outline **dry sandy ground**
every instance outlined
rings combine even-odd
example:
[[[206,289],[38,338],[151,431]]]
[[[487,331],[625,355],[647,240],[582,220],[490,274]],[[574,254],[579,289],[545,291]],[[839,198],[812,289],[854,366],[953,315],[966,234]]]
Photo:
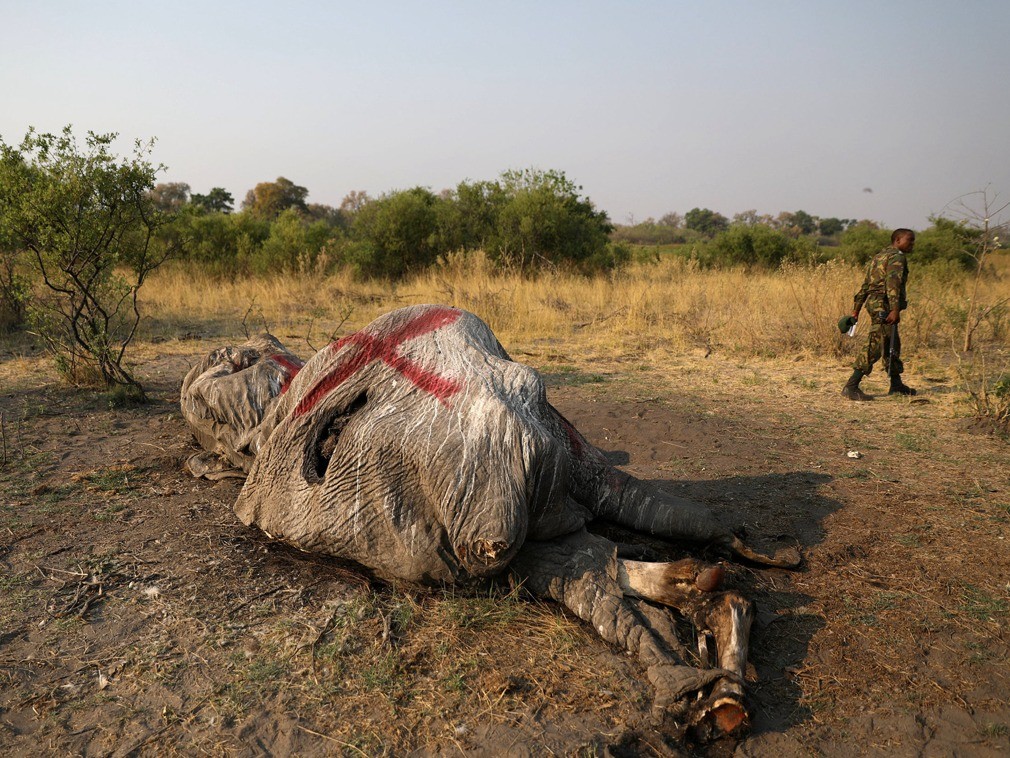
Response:
[[[676,746],[650,720],[650,692],[641,669],[558,608],[509,589],[422,591],[374,582],[356,568],[296,553],[239,524],[229,508],[241,483],[193,481],[179,467],[194,446],[178,413],[176,389],[190,361],[213,345],[200,340],[144,346],[140,369],[154,400],[146,406],[112,409],[106,396],[59,386],[40,362],[3,356],[3,464],[0,470],[0,754],[102,755],[565,754],[853,755],[997,755],[1010,749],[1007,618],[1010,613],[1010,466],[1007,441],[969,429],[951,383],[942,376],[909,376],[924,391],[915,401],[886,397],[869,404],[846,403],[837,394],[847,370],[828,361],[762,362],[696,354],[621,363],[586,354],[573,358],[545,345],[522,345],[513,356],[543,370],[552,401],[584,434],[627,470],[670,490],[706,502],[760,546],[798,539],[807,560],[798,573],[733,567],[730,582],[757,600],[758,614],[752,640],[753,735],[737,745]]]

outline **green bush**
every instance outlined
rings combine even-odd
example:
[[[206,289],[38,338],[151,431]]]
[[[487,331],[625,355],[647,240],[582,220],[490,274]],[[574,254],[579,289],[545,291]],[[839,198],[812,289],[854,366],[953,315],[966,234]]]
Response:
[[[850,226],[840,237],[840,245],[836,256],[853,264],[864,265],[878,252],[890,244],[890,231],[882,229],[872,222],[866,221],[861,221]]]
[[[975,262],[971,254],[977,247],[981,233],[968,227],[965,223],[954,221],[940,217],[934,217],[932,226],[917,234],[915,248],[913,254],[915,261],[923,263],[945,262],[964,270],[971,269]]]
[[[283,271],[291,272],[296,271],[308,272],[315,270],[320,251],[334,235],[333,228],[323,221],[310,222],[301,211],[290,208],[281,212],[269,227],[269,234],[252,256],[250,267],[251,273],[258,274]]]
[[[590,200],[579,195],[582,188],[570,181],[563,172],[528,169],[521,171],[507,171],[502,174],[500,182],[504,199],[498,211],[489,253],[494,261],[517,266],[523,270],[536,269],[545,264],[571,263],[581,267],[589,266],[592,260],[605,260],[609,234],[613,228],[605,212],[597,211]]]
[[[361,243],[353,248],[352,260],[348,260],[362,275],[396,278],[428,266],[434,262],[442,250],[440,246],[438,205],[442,201],[426,188],[417,187],[412,189],[390,193],[368,203],[356,214],[352,228],[355,241]]]
[[[774,268],[785,262],[814,262],[817,257],[817,246],[810,238],[794,238],[783,232],[764,225],[749,225],[735,224],[725,231],[718,233],[711,242],[698,248],[698,258],[701,265],[714,266],[742,265]]]

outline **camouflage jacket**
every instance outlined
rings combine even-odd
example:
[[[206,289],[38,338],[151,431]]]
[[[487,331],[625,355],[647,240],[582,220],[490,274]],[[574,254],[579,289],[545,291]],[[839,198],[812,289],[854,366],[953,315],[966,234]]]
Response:
[[[858,311],[866,302],[868,310],[877,311],[903,310],[907,307],[906,294],[906,285],[908,274],[907,257],[900,251],[889,246],[874,256],[868,264],[864,281],[854,300],[854,311]]]

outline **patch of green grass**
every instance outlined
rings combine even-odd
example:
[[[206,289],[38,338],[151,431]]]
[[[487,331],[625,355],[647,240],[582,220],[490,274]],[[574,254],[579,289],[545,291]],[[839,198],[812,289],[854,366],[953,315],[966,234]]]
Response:
[[[288,673],[288,669],[282,662],[272,659],[262,659],[258,658],[250,662],[246,670],[245,674],[249,681],[257,684],[261,684],[277,680],[284,676]]]
[[[380,692],[391,698],[398,696],[405,690],[407,684],[398,653],[394,650],[385,653],[371,664],[366,666],[361,670],[360,677],[362,683],[366,689]]]
[[[80,492],[80,487],[75,484],[69,484],[51,488],[47,487],[42,490],[37,500],[38,506],[37,510],[42,513],[49,513],[60,510],[59,505],[65,500],[75,494]]]
[[[440,680],[444,689],[450,692],[461,694],[466,691],[465,677],[462,672],[454,672]]]
[[[918,548],[922,546],[922,543],[919,535],[913,534],[904,534],[896,537],[895,540],[897,543],[906,547],[914,548]]]
[[[515,620],[522,611],[522,605],[515,590],[505,593],[494,586],[485,593],[479,593],[471,596],[449,595],[441,602],[447,617],[456,627],[463,629],[480,629],[488,627],[506,625]]]
[[[110,410],[132,407],[145,404],[147,401],[139,388],[127,385],[117,385],[101,395]]]
[[[133,489],[133,483],[142,476],[138,469],[128,469],[110,468],[97,470],[86,475],[82,478],[97,491],[119,494],[125,494]]]
[[[870,475],[868,469],[858,469],[853,471],[839,474],[838,478],[867,479],[868,479]]]
[[[744,376],[741,379],[741,383],[746,386],[761,386],[767,384],[769,380],[767,377],[753,370],[750,375]]]
[[[967,661],[969,665],[983,665],[994,661],[997,657],[991,648],[978,642],[968,642],[965,646],[971,653]]]
[[[907,596],[903,592],[882,591],[877,593],[873,600],[873,609],[877,611],[893,609],[900,606],[900,601],[906,600]]]
[[[1010,522],[1010,503],[997,503],[992,506],[995,512],[992,516],[993,520],[998,523],[1006,523]]]
[[[101,522],[110,522],[115,521],[120,514],[127,509],[127,505],[123,503],[113,503],[107,507],[93,513],[94,520]]]
[[[993,596],[976,586],[969,584],[964,584],[962,590],[962,601],[961,610],[977,620],[984,621],[994,621],[1007,616],[1010,611],[1010,603],[1005,599]]]
[[[920,436],[904,432],[899,432],[894,436],[899,447],[912,452],[924,452],[925,450],[922,439]]]
[[[991,722],[979,727],[979,733],[983,736],[989,738],[998,738],[1007,736],[1010,732],[1010,727],[1002,723]]]
[[[552,379],[560,383],[573,386],[579,386],[589,384],[598,384],[608,382],[609,378],[603,375],[594,373],[586,373],[574,366],[565,364],[548,367],[545,371],[546,378],[550,380]]]

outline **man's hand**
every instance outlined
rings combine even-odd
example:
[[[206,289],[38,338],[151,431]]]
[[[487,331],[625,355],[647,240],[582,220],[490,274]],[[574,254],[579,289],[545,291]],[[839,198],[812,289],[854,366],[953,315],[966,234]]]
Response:
[[[858,321],[859,313],[859,309],[857,309],[852,312],[852,318],[857,321]]]
[[[900,322],[900,311],[897,309],[891,311],[885,319],[885,323],[890,324],[896,324]]]

